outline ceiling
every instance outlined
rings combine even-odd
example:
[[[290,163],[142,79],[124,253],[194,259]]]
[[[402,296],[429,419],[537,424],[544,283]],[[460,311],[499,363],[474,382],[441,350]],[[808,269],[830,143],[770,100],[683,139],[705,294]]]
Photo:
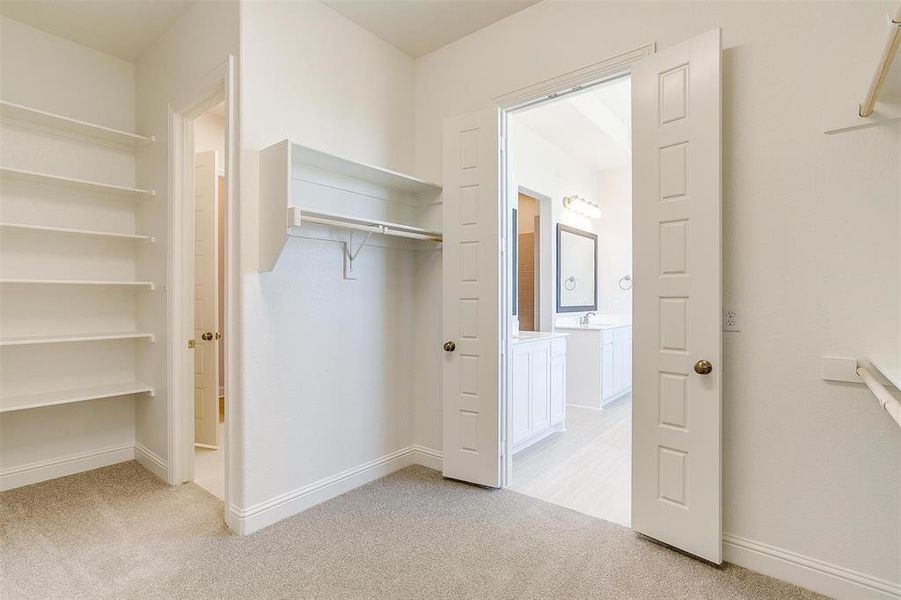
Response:
[[[574,94],[514,114],[515,124],[524,126],[564,152],[599,171],[628,166],[631,159],[631,98],[629,78],[622,78],[578,94]]]
[[[44,31],[133,63],[189,8],[194,0],[68,0],[3,0],[0,4],[0,14]]]
[[[420,57],[532,5],[540,0],[438,0],[422,1],[400,0],[322,0],[326,4],[344,16],[413,58]]]

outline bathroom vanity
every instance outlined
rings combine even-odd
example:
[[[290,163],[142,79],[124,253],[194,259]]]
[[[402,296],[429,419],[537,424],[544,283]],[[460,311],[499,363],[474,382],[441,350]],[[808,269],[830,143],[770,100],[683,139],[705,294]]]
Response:
[[[556,328],[570,334],[568,341],[570,358],[567,365],[568,403],[593,408],[600,408],[631,392],[632,386],[632,326],[628,317],[603,317],[586,325],[579,325],[577,319],[558,320]]]
[[[522,332],[514,337],[512,347],[512,373],[511,400],[513,453],[517,452],[537,442],[551,434],[565,429],[565,418],[567,381],[567,333]]]

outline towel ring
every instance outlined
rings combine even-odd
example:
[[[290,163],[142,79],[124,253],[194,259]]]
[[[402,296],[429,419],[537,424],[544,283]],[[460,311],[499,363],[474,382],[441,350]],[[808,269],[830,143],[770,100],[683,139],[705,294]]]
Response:
[[[625,291],[632,289],[632,280],[630,275],[626,275],[619,280],[618,284],[620,288]]]
[[[576,284],[575,277],[571,276],[565,280],[564,283],[564,288],[568,291],[572,291],[576,288]]]

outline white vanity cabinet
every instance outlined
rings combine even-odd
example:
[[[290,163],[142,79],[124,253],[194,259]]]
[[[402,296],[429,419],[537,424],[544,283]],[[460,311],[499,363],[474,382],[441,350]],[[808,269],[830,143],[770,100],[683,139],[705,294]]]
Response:
[[[632,329],[630,324],[610,326],[597,326],[565,328],[570,335],[569,341],[570,357],[567,376],[569,386],[568,403],[595,408],[601,408],[631,391],[632,385]]]
[[[549,334],[535,333],[515,339],[511,352],[512,368],[511,405],[513,452],[517,452],[542,439],[551,433],[565,430],[566,382],[566,334]]]

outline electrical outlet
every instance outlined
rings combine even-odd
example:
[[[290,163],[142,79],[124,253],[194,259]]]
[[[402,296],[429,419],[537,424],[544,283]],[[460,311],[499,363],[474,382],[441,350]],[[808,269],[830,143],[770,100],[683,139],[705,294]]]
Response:
[[[723,323],[722,330],[728,332],[738,332],[742,331],[743,322],[742,315],[741,306],[735,305],[724,306],[723,315]]]

